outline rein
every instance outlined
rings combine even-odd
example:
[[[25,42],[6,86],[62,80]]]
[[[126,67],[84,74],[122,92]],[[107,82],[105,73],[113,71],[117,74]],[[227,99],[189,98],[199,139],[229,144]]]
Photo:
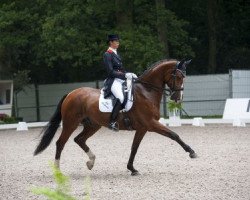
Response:
[[[164,91],[167,96],[171,96],[173,95],[173,91],[171,89],[162,87],[159,87],[147,82],[139,80],[140,79],[136,79],[135,82],[136,83],[140,83],[151,89],[152,89],[158,92]]]
[[[140,83],[151,89],[156,90],[154,91],[161,92],[161,91],[165,92],[166,97],[167,96],[172,96],[175,92],[179,91],[183,91],[184,89],[183,87],[179,89],[175,89],[176,71],[179,69],[176,69],[172,75],[173,81],[173,88],[169,88],[159,87],[147,82],[140,80],[139,78],[135,79],[135,83]],[[181,72],[183,76],[184,76],[183,72]]]

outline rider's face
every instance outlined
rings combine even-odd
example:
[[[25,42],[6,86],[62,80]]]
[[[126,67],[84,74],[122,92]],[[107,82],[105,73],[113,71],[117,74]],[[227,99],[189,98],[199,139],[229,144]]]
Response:
[[[114,49],[118,49],[119,45],[119,40],[113,40],[115,41],[110,41],[110,47]]]

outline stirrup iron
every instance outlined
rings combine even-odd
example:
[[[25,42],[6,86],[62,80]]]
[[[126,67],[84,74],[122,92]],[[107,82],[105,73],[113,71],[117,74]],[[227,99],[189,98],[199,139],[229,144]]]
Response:
[[[111,122],[108,127],[110,129],[117,132],[119,131],[119,124],[116,122]]]

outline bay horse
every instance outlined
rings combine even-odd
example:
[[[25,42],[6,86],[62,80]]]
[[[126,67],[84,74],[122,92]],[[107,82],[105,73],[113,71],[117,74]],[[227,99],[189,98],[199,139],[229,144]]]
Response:
[[[169,92],[172,100],[178,101],[182,101],[183,83],[185,76],[186,68],[190,61],[162,60],[152,65],[152,67],[147,70],[135,81],[134,88],[134,98],[133,107],[125,114],[130,118],[132,127],[135,132],[130,155],[129,160],[126,168],[131,171],[131,175],[139,175],[139,173],[133,166],[134,159],[140,144],[147,131],[155,132],[166,137],[170,138],[178,143],[187,152],[191,158],[196,158],[197,156],[195,152],[191,147],[184,143],[180,137],[174,132],[170,130],[159,122],[160,114],[160,105],[162,96],[164,92]],[[82,87],[74,90],[62,98],[59,103],[54,114],[51,118],[47,126],[42,132],[42,138],[34,153],[35,156],[40,153],[48,147],[54,136],[62,120],[63,127],[60,136],[56,143],[55,164],[59,169],[61,153],[66,143],[71,135],[82,122],[83,126],[83,130],[73,140],[85,151],[90,160],[86,163],[89,170],[93,168],[96,157],[87,145],[86,140],[96,133],[102,126],[108,127],[110,113],[104,113],[99,111],[99,102],[100,90],[86,87]],[[127,130],[122,120],[123,118],[121,112],[118,117],[118,121],[121,130]],[[169,90],[165,89],[165,84],[168,84]]]

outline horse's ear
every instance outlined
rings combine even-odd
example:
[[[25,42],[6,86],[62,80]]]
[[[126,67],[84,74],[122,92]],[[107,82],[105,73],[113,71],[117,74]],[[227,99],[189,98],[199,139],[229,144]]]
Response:
[[[192,60],[191,59],[186,61],[185,60],[185,64],[186,66],[190,64]]]
[[[185,59],[183,59],[178,63],[177,68],[178,69],[182,70],[183,66],[185,62]]]

